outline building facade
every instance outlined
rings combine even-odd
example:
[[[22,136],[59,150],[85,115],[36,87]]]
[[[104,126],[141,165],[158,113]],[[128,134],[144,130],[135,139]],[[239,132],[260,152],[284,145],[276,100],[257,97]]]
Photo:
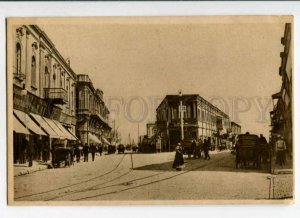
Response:
[[[78,74],[77,77],[76,95],[77,119],[77,135],[82,143],[88,143],[86,144],[94,143],[101,144],[99,143],[110,144],[110,140],[109,140],[111,128],[109,124],[109,111],[105,104],[103,100],[103,91],[99,89],[95,89],[93,84],[91,80],[88,75],[84,74]]]
[[[14,52],[13,65],[11,71],[13,74],[13,85],[14,147],[14,161],[17,162],[23,159],[24,148],[24,144],[29,143],[34,144],[35,150],[35,157],[40,158],[41,151],[46,143],[50,150],[53,143],[61,143],[65,145],[69,142],[76,140],[75,133],[76,122],[75,99],[76,75],[70,66],[70,61],[64,59],[47,35],[37,25],[23,25],[12,28]],[[24,126],[27,132],[21,130]]]
[[[238,124],[234,122],[231,122],[231,126],[230,131],[231,129],[231,134],[236,135],[242,134],[241,133],[241,126]]]
[[[279,68],[279,75],[282,79],[282,84],[279,92],[272,95],[273,103],[273,109],[270,113],[271,121],[271,141],[274,141],[279,135],[284,137],[287,145],[287,152],[292,156],[293,148],[293,133],[292,110],[292,103],[293,95],[292,91],[293,89],[292,85],[293,65],[293,52],[292,47],[293,43],[292,30],[292,26],[290,22],[285,25],[284,35],[281,39],[281,43],[284,47],[283,51],[280,54],[281,60],[281,64]]]
[[[176,95],[167,95],[158,107],[156,111],[157,113],[157,119],[156,123],[157,127],[157,132],[162,140],[162,150],[164,151],[173,150],[175,146],[181,139],[180,108],[179,110],[180,101],[182,101],[183,106],[184,134],[184,138],[202,139],[204,138],[211,137],[213,141],[219,136],[224,133],[227,133],[230,127],[230,123],[229,116],[197,94],[185,95],[180,96]]]

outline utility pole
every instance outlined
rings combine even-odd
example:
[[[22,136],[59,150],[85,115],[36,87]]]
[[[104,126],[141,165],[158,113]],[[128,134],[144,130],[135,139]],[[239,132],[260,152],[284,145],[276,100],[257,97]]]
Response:
[[[114,122],[114,133],[113,136],[115,146],[116,144],[116,140],[115,142],[116,138],[115,140],[116,136],[116,132],[115,125],[115,119]]]
[[[183,116],[183,112],[182,97],[182,93],[180,89],[179,91],[180,105],[180,117],[181,131],[181,140],[185,139],[184,138],[184,129]]]
[[[139,142],[139,122],[138,124],[138,144]]]

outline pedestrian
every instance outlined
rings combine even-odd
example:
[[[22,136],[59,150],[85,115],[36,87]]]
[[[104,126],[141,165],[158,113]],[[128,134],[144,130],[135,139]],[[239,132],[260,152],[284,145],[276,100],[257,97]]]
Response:
[[[20,159],[19,163],[21,164],[25,164],[26,163],[27,155],[28,140],[26,139],[24,139],[24,143],[21,143],[20,147],[21,146],[20,150],[21,156],[20,154]]]
[[[33,163],[33,156],[35,152],[34,147],[34,146],[33,142],[28,142],[27,147],[27,155],[29,163],[28,167],[32,167]]]
[[[276,152],[277,156],[276,154],[276,162],[282,166],[285,165],[285,156],[286,148],[286,144],[284,140],[283,136],[280,136],[276,142],[275,144]]]
[[[210,138],[204,140],[204,144],[203,147],[205,156],[205,160],[210,160],[209,152],[210,146]]]
[[[88,162],[89,147],[87,143],[86,142],[83,148],[84,162]]]
[[[173,168],[177,170],[178,171],[182,170],[184,163],[183,154],[183,150],[181,144],[182,143],[178,143],[178,146],[176,148],[175,158],[173,164]]]
[[[199,158],[201,158],[201,154],[203,150],[203,141],[200,137],[198,144],[199,148]]]
[[[77,163],[80,162],[81,152],[78,144],[77,144],[74,151],[76,157],[76,161]]]
[[[90,147],[91,152],[92,156],[92,160],[93,162],[95,158],[95,154],[97,149],[95,145],[95,144],[92,143]]]
[[[197,144],[195,140],[192,141],[192,146],[193,158],[199,157],[198,156],[198,149],[197,151],[198,147],[197,149]]]
[[[44,163],[45,161],[45,164],[48,160],[49,146],[48,142],[46,141],[44,144],[43,148],[42,149],[42,159]]]
[[[103,145],[101,144],[99,144],[98,151],[100,155],[101,157],[102,155],[103,149]]]
[[[269,152],[268,143],[266,139],[263,135],[264,134],[260,134],[259,142],[260,146],[261,153],[262,163],[266,164],[270,155]]]

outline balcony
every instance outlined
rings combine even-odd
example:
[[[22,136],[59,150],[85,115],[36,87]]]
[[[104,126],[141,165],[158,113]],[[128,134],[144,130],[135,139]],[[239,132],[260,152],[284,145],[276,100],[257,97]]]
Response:
[[[67,91],[65,89],[61,88],[44,88],[44,95],[47,100],[52,102],[54,104],[66,104],[67,102]]]

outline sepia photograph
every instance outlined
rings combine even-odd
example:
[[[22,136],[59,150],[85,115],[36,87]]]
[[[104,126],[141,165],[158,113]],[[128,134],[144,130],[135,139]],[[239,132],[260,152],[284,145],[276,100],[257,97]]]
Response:
[[[7,101],[8,139],[7,147],[8,205],[108,205],[233,204],[292,204],[294,200],[293,77],[294,16],[275,16],[200,16],[128,17],[40,17],[30,18],[10,17],[6,19],[7,49]]]

